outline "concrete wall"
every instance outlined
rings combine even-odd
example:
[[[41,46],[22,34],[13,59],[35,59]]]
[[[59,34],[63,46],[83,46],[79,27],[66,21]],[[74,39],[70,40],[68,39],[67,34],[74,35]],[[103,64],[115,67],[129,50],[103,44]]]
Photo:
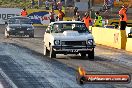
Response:
[[[95,43],[108,46],[116,48],[121,49],[121,34],[119,30],[113,29],[104,28],[98,27],[92,27],[92,32],[95,42]]]
[[[128,51],[132,52],[132,38],[127,38],[126,49],[126,51]]]
[[[121,49],[132,52],[132,38],[127,38],[126,35],[126,31],[122,30],[124,31],[116,29],[105,28],[97,27],[92,27],[92,33],[96,44],[99,44],[115,48],[120,49]]]

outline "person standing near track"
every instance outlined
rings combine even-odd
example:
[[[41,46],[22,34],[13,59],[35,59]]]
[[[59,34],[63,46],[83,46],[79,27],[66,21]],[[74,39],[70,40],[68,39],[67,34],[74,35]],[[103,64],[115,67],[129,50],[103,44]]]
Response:
[[[26,8],[24,8],[21,12],[21,16],[27,16],[28,14],[26,10]]]
[[[81,21],[81,18],[79,12],[76,12],[76,15],[72,17],[74,18],[71,20],[76,21]]]
[[[120,22],[120,30],[125,30],[127,25],[127,16],[126,11],[127,13],[127,8],[125,8],[124,4],[120,10],[119,9]]]
[[[98,27],[102,27],[103,25],[102,20],[102,16],[100,16],[99,12],[96,12],[95,14],[96,16],[94,22],[94,26]]]
[[[63,18],[65,15],[60,8],[58,11],[58,21],[63,21]]]
[[[45,1],[45,6],[46,10],[49,10],[49,5],[50,7],[49,3],[50,4],[48,0]]]
[[[53,8],[49,13],[50,17],[50,23],[55,21],[54,15],[55,15]]]
[[[90,25],[90,24],[92,21],[88,13],[86,11],[85,15],[82,20],[85,24],[88,29]]]
[[[58,10],[62,10],[62,8],[63,4],[62,4],[61,0],[59,0],[59,2],[57,4]]]

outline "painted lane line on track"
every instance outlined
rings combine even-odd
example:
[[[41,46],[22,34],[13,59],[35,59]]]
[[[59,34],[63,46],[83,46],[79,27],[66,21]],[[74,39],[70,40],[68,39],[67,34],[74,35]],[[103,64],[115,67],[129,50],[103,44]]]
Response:
[[[4,77],[7,82],[7,84],[8,82],[11,87],[12,85],[12,88],[18,88],[11,80],[4,72],[0,67],[0,74]],[[1,88],[1,85],[0,87]]]
[[[0,88],[4,88],[1,82],[0,83]]]

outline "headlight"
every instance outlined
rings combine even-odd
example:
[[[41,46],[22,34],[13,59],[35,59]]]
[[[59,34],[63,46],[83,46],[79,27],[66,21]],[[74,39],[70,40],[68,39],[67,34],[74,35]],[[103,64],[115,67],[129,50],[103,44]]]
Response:
[[[87,42],[88,45],[93,45],[94,42],[93,39],[89,39]]]
[[[54,40],[54,44],[56,45],[60,45],[60,40]]]

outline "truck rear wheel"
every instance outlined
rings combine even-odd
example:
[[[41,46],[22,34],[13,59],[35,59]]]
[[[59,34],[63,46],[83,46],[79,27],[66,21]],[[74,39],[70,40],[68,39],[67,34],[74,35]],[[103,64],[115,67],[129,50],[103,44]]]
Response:
[[[87,54],[83,52],[82,54],[81,52],[81,57],[85,57],[86,55]]]

